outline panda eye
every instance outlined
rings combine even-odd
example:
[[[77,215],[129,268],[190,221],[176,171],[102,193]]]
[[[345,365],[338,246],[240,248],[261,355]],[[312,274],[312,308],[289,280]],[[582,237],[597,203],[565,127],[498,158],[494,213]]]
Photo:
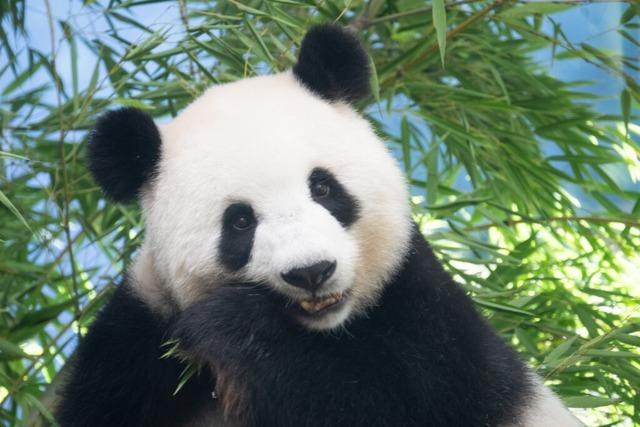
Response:
[[[322,198],[326,197],[330,194],[331,190],[331,188],[329,184],[323,181],[313,183],[311,187],[312,196],[316,198]]]
[[[255,227],[257,222],[252,209],[248,204],[242,203],[236,203],[229,206],[225,211],[223,218],[223,223],[225,230],[246,231]]]
[[[334,216],[343,227],[347,228],[358,219],[359,206],[357,200],[349,194],[347,190],[336,178],[330,171],[321,167],[317,167],[311,171],[308,180],[308,186],[312,199],[318,204],[326,209],[330,214]]]
[[[252,220],[248,215],[241,215],[234,219],[233,224],[233,228],[239,231],[243,231],[246,230],[251,227],[253,221]]]

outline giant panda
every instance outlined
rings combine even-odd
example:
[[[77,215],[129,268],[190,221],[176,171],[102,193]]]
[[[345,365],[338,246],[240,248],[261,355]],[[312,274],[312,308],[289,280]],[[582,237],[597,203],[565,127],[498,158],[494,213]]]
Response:
[[[497,335],[475,309],[471,299],[442,267],[411,219],[406,182],[393,157],[353,105],[369,93],[369,59],[354,34],[334,24],[312,27],[301,44],[298,60],[292,70],[212,87],[168,123],[158,127],[146,113],[130,107],[107,112],[99,119],[88,143],[88,167],[108,198],[116,202],[140,201],[146,225],[144,242],[121,284],[78,347],[56,411],[60,426],[440,426],[558,427],[579,425],[562,403]],[[166,342],[176,346],[172,357],[166,357]],[[197,372],[185,380],[182,374],[189,369]]]

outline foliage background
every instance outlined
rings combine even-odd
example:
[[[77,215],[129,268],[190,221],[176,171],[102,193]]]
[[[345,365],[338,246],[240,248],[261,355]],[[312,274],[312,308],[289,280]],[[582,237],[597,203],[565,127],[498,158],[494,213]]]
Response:
[[[640,127],[637,123],[639,57],[583,43],[574,45],[554,16],[583,2],[534,3],[506,0],[421,1],[277,0],[228,1],[76,0],[35,2],[0,0],[0,354],[0,417],[3,425],[40,425],[47,422],[65,363],[139,245],[143,228],[137,207],[107,204],[86,171],[83,158],[87,132],[99,113],[121,104],[144,108],[161,121],[172,117],[209,85],[288,69],[306,28],[317,22],[337,21],[359,32],[375,64],[374,95],[360,106],[397,156],[411,183],[415,216],[447,268],[458,277],[503,336],[513,344],[585,423],[592,425],[640,425],[640,317],[638,313],[640,224]],[[596,113],[593,85],[554,79],[539,54],[542,50],[551,62],[578,61],[617,80],[623,91],[607,94],[616,101],[614,114]],[[638,2],[623,3],[619,21],[613,29],[635,47],[639,47]],[[32,43],[46,32],[49,45]],[[25,25],[35,19],[38,27]]]

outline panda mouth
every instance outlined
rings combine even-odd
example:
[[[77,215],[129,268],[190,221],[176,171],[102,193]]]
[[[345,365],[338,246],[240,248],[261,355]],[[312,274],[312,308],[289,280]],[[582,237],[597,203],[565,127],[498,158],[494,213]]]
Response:
[[[302,300],[297,303],[302,310],[302,311],[309,315],[316,316],[327,312],[337,307],[343,303],[347,296],[348,292],[338,292],[325,296]]]

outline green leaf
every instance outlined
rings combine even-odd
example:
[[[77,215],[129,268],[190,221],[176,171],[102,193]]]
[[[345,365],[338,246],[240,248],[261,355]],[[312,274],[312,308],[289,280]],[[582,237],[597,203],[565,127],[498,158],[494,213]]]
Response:
[[[411,171],[411,133],[409,127],[410,126],[407,117],[403,116],[401,123],[401,134],[400,139],[402,150],[402,157],[404,169],[406,171]]]
[[[470,206],[472,206],[487,202],[487,201],[491,200],[491,197],[479,197],[475,198],[471,197],[472,198],[460,198],[450,202],[434,205],[426,205],[427,210],[432,211],[438,211],[449,210],[454,211]]]
[[[624,13],[621,16],[619,21],[621,25],[625,25],[629,23],[634,18],[640,14],[640,6],[636,3],[630,3]]]
[[[427,174],[427,205],[432,206],[436,204],[437,196],[439,181],[438,167],[439,161],[439,139],[434,138],[428,152],[426,160]]]
[[[12,158],[22,160],[27,161],[29,160],[27,157],[4,151],[0,151],[0,157]]]
[[[12,360],[24,358],[30,358],[31,356],[27,355],[19,346],[4,338],[0,337],[0,361]]]
[[[570,350],[577,338],[575,335],[562,343],[556,347],[549,353],[548,353],[543,362],[543,364],[552,366],[563,356]]]
[[[75,298],[71,298],[66,301],[56,304],[46,306],[38,310],[31,311],[24,315],[12,329],[12,331],[18,331],[23,328],[49,322],[57,317],[65,310],[71,307],[75,304]]]
[[[614,404],[619,401],[618,400],[610,398],[594,396],[582,395],[580,396],[572,396],[564,397],[563,400],[566,405],[571,408],[593,408],[606,406]]]
[[[257,41],[261,51],[265,57],[269,62],[274,62],[274,59],[266,45],[263,39],[258,33],[254,27],[250,22],[247,22],[247,26],[249,27],[251,33],[255,39]]]
[[[116,104],[129,107],[134,107],[143,110],[152,110],[155,108],[151,105],[149,105],[142,101],[137,99],[125,98],[116,98],[112,101]]]
[[[480,298],[475,297],[474,300],[479,305],[495,310],[527,316],[535,316],[535,314],[519,308],[505,304],[488,301]]]
[[[373,58],[369,54],[369,63],[371,70],[371,77],[370,79],[371,91],[373,95],[376,102],[380,102],[380,88],[377,71]]]
[[[6,96],[10,94],[14,91],[22,87],[39,69],[43,65],[44,61],[39,61],[29,67],[12,80],[12,82],[6,86],[2,92],[2,96]]]
[[[519,4],[513,7],[506,8],[498,14],[499,17],[504,18],[511,18],[509,19],[525,17],[535,14],[540,14],[547,15],[564,11],[573,6],[569,4],[554,3],[540,2],[527,2],[529,3]]]
[[[49,408],[42,402],[36,397],[32,395],[27,395],[26,399],[29,405],[36,408],[41,415],[47,420],[49,426],[54,427],[59,427],[59,425],[56,421],[54,416],[50,408]]]
[[[631,97],[629,91],[625,88],[621,93],[621,109],[625,127],[625,130],[628,137],[629,127],[629,123],[631,108]]]
[[[179,381],[173,393],[174,396],[178,394],[183,388],[190,379],[198,372],[197,367],[190,363],[185,366],[181,372],[179,377]]]
[[[599,335],[598,329],[599,329],[594,319],[593,313],[591,313],[585,306],[579,305],[572,307],[575,311],[583,325],[588,329],[590,337],[595,337]]]
[[[446,38],[447,26],[445,4],[444,0],[432,0],[432,7],[433,23],[436,31],[438,47],[439,47],[441,62],[442,67],[444,68],[444,61],[446,46]]]
[[[31,232],[32,231],[29,225],[25,219],[19,211],[14,205],[2,191],[0,191],[0,204],[4,205],[12,214],[16,216],[25,227]]]

